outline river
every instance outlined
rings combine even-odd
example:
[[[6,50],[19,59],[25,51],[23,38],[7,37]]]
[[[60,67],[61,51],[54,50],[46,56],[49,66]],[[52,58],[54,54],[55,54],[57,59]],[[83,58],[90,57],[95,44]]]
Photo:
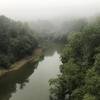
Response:
[[[57,77],[57,75],[59,72],[59,66],[61,63],[60,59],[60,55],[57,50],[55,50],[51,53],[53,54],[46,53],[43,59],[44,60],[42,60],[38,63],[34,65],[34,64],[30,62],[30,63],[27,64],[18,71],[10,73],[11,74],[6,75],[0,79],[0,100],[49,100],[49,82],[48,84],[49,79]]]

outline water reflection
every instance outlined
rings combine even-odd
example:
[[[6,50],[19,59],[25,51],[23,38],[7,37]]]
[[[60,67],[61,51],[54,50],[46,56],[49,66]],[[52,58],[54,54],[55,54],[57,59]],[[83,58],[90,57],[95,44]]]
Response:
[[[20,70],[16,71],[4,76],[1,80],[0,78],[0,100],[49,100],[49,87],[48,83],[49,79],[54,78],[57,74],[59,71],[59,66],[61,63],[60,59],[61,45],[53,44],[54,45],[49,45],[49,47],[45,49],[44,59],[38,63],[34,65],[32,62],[30,62],[25,65]],[[38,70],[35,70],[36,69]]]
[[[61,54],[62,53],[62,49],[64,46],[64,44],[51,43],[47,43],[46,45],[48,45],[44,47],[45,49],[45,56],[53,56],[55,52],[56,50],[57,52],[57,53]]]
[[[26,64],[25,63],[24,68],[23,66],[20,70],[16,71],[13,72],[9,74],[4,76],[4,78],[3,76],[1,80],[0,78],[0,100],[9,100],[11,97],[13,92],[14,93],[15,93],[17,88],[16,89],[18,83],[21,90],[22,89],[23,89],[25,85],[29,82],[29,76],[33,73],[35,68],[37,68],[38,63],[34,65],[32,62],[30,62]]]

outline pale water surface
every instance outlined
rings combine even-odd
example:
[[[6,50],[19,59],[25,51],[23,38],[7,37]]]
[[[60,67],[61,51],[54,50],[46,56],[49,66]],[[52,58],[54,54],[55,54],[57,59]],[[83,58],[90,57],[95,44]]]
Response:
[[[19,70],[21,71],[14,72],[9,75],[4,76],[0,81],[0,100],[49,100],[49,82],[48,84],[49,79],[57,77],[57,75],[59,72],[59,66],[61,63],[60,59],[60,55],[57,51],[53,51],[55,52],[51,55],[45,55],[44,59],[37,64],[35,65],[31,63],[27,64],[21,69]],[[35,66],[35,70],[34,68]]]

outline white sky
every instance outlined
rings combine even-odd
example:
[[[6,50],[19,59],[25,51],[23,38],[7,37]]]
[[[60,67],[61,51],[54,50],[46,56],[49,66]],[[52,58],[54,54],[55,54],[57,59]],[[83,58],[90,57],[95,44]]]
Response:
[[[99,14],[100,10],[100,0],[0,0],[0,15],[2,15],[2,14],[11,18],[21,20],[27,20],[44,19],[49,19],[57,17],[62,17],[66,16],[70,17],[75,16],[90,16],[96,14],[96,13]]]

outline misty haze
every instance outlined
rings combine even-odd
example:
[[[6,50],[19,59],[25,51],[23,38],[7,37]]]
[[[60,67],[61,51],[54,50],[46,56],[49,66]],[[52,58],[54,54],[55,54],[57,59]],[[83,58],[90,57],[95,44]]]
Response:
[[[0,100],[100,100],[100,0],[1,0],[0,3]]]

